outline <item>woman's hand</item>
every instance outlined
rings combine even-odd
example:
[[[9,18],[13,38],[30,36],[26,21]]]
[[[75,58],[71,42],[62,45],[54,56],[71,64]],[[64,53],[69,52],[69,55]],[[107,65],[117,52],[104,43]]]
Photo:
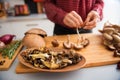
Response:
[[[83,28],[84,29],[94,29],[92,28],[96,27],[97,23],[100,21],[100,17],[98,13],[95,11],[91,11],[88,15],[84,23],[85,24]]]
[[[81,27],[83,24],[82,18],[78,15],[80,14],[78,14],[74,11],[72,11],[66,15],[63,20],[64,24],[68,26],[70,28],[81,28]]]

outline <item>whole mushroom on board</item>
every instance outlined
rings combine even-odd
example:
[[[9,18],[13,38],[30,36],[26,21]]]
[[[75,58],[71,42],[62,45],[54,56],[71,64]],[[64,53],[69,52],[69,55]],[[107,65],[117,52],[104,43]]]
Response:
[[[103,43],[109,50],[113,50],[114,52],[114,57],[120,57],[120,26],[119,25],[115,25],[108,22],[107,21],[104,25],[104,26],[103,30],[98,30],[102,33],[103,37]]]
[[[59,43],[57,39],[55,39],[51,42],[54,47],[58,47],[59,45]]]
[[[45,47],[46,43],[45,42],[44,37],[48,35],[47,34],[44,30],[37,28],[33,28],[31,29],[26,32],[24,37],[22,41],[24,46],[26,46],[28,48],[36,48]]]
[[[47,33],[43,30],[39,28],[33,28],[29,30],[25,33],[25,35],[28,34],[35,34],[39,35],[44,38],[45,37],[47,36]]]

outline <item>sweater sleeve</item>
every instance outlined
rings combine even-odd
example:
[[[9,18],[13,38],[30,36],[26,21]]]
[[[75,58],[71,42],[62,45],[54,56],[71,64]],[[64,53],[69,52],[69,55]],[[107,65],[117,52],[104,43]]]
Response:
[[[93,10],[97,11],[100,17],[100,20],[102,20],[103,16],[103,10],[104,4],[103,0],[95,0],[95,5],[93,6]]]
[[[60,8],[56,6],[54,0],[45,0],[44,2],[44,6],[46,13],[46,14],[49,20],[50,19],[52,22],[65,26],[63,22],[63,19],[67,12],[64,11]]]

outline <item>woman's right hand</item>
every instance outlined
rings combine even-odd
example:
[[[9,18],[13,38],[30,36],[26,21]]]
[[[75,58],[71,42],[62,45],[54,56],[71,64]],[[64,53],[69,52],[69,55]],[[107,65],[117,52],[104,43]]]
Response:
[[[69,12],[71,13],[66,14],[66,15],[63,20],[64,24],[68,26],[70,28],[81,28],[83,24],[83,20],[82,19],[79,15],[80,14],[78,14],[74,11]]]

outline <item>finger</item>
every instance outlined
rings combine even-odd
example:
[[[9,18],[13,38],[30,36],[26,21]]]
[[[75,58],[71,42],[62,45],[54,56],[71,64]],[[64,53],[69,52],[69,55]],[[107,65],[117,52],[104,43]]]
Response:
[[[79,26],[82,26],[83,25],[83,21],[81,17],[78,15],[80,14],[78,14],[74,11],[71,12],[74,17],[79,21]]]
[[[90,22],[91,18],[91,15],[88,15],[84,23],[86,23]]]
[[[95,24],[97,23],[94,19],[93,21],[87,22],[86,25],[87,26],[97,25]]]
[[[96,28],[96,25],[92,25],[90,26],[86,26],[82,29],[89,29],[89,30],[94,28],[95,26]]]
[[[73,20],[69,18],[68,17],[65,21],[65,24],[71,28],[75,28],[77,26]]]
[[[79,24],[79,20],[72,14],[69,14],[68,17],[68,19],[72,20],[74,23],[75,25],[76,23],[76,27],[78,27],[80,23]]]
[[[99,19],[98,18],[94,18],[94,19],[88,22],[86,22],[86,26],[90,25],[88,26],[93,25],[95,24],[96,26],[99,21]]]

